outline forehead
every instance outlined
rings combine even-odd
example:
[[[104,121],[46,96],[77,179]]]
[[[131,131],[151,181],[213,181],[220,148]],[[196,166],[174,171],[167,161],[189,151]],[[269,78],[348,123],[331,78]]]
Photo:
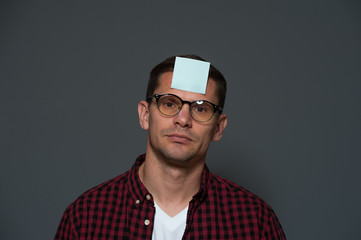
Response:
[[[215,104],[218,104],[218,98],[216,93],[217,87],[215,81],[211,78],[210,77],[207,83],[206,94],[197,93],[171,88],[172,79],[173,75],[173,72],[167,72],[160,75],[157,88],[156,88],[154,93],[157,94],[161,94],[170,93],[174,94],[178,96],[184,100],[190,101],[199,100],[207,100]]]

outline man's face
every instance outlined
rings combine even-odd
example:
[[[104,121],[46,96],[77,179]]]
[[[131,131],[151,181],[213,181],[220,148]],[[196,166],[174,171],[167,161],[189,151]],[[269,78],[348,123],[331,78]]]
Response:
[[[175,164],[181,165],[187,163],[193,163],[205,160],[207,150],[211,141],[218,141],[220,140],[227,122],[227,118],[224,114],[220,115],[215,113],[211,120],[205,123],[200,123],[196,121],[191,117],[188,104],[184,104],[181,110],[176,116],[168,117],[161,114],[157,107],[156,100],[153,98],[150,105],[143,101],[139,104],[138,108],[141,127],[148,131],[147,154],[152,154],[159,159],[164,159]],[[154,94],[161,94],[170,93],[178,96],[185,101],[206,100],[218,105],[218,100],[216,93],[216,84],[213,79],[209,80],[207,85],[206,94],[195,93],[171,88],[171,84],[173,73],[168,72],[161,75],[159,81],[159,85],[155,90]]]

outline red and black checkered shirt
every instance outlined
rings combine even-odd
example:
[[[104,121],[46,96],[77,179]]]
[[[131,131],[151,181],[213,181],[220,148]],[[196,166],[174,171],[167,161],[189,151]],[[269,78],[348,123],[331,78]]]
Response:
[[[145,155],[141,155],[137,160],[132,168],[127,172],[85,192],[67,208],[62,218],[56,234],[55,239],[147,239],[151,240],[155,213],[153,198],[139,179],[138,172],[139,166],[145,161]],[[189,203],[185,232],[182,239],[286,239],[281,226],[272,209],[261,199],[248,191],[229,181],[213,174],[205,167],[203,172],[200,190]]]

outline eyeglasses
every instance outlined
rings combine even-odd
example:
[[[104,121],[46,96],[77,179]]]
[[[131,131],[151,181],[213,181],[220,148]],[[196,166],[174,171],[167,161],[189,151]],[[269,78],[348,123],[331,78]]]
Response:
[[[147,100],[151,100],[153,97],[156,99],[157,105],[159,110],[163,115],[171,117],[177,115],[181,110],[185,102],[189,105],[189,111],[192,118],[198,122],[204,123],[210,120],[216,112],[221,113],[223,109],[220,107],[208,101],[204,100],[198,100],[190,102],[188,101],[184,101],[176,95],[172,94],[157,94],[148,97]]]

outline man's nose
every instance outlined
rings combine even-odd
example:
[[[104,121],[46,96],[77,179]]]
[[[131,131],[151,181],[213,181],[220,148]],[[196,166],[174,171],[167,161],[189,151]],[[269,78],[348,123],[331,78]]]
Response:
[[[192,118],[190,112],[190,108],[189,104],[183,104],[183,105],[181,109],[178,113],[174,118],[174,124],[178,124],[181,127],[188,127],[188,128],[192,127]]]

